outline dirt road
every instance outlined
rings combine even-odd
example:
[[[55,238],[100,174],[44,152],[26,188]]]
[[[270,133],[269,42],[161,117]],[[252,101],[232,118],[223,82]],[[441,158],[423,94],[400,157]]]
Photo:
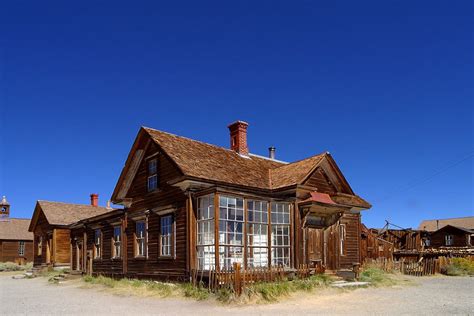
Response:
[[[50,285],[44,278],[15,280],[8,276],[0,276],[0,315],[123,315],[127,314],[166,315],[203,315],[210,316],[219,313],[227,315],[314,315],[318,314],[391,315],[409,314],[426,315],[474,315],[474,277],[428,277],[415,279],[418,285],[392,288],[368,288],[342,292],[335,290],[299,295],[275,304],[263,304],[227,307],[214,302],[198,302],[191,300],[171,298],[167,299],[116,296],[100,290],[79,288],[78,282],[69,282],[59,285]]]

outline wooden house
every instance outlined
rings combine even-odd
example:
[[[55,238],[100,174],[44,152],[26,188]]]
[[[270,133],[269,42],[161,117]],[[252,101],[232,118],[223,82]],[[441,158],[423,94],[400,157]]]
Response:
[[[33,260],[33,234],[27,231],[30,221],[29,219],[10,218],[10,205],[7,201],[4,195],[0,203],[0,262],[14,262],[18,264],[24,264]]]
[[[31,222],[27,230],[34,233],[34,266],[71,266],[71,256],[70,225],[86,218],[109,212],[111,208],[101,207],[98,206],[98,194],[91,194],[91,205],[85,205],[57,202],[45,201],[39,200],[36,204]]]
[[[419,225],[418,229],[425,231],[429,234],[427,245],[432,248],[445,247],[469,247],[474,246],[474,242],[472,241],[474,233],[474,216],[468,217],[450,218],[442,219],[424,220]]]
[[[70,227],[74,269],[100,274],[131,277],[187,279],[192,270],[206,271],[227,269],[238,263],[245,267],[283,266],[289,271],[302,264],[321,265],[331,270],[349,269],[360,262],[360,212],[372,206],[355,194],[331,155],[327,152],[291,163],[275,160],[273,147],[268,158],[251,154],[247,145],[247,123],[238,121],[230,125],[230,149],[224,148],[149,128],[141,128],[131,149],[112,196],[112,203],[124,205],[124,210],[114,210],[78,221]]]
[[[443,247],[470,247],[474,246],[474,229],[471,229],[449,225],[447,225],[430,234],[430,247],[434,248]]]

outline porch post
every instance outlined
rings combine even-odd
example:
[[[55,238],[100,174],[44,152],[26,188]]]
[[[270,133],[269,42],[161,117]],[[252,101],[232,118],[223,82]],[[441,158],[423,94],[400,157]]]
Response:
[[[215,237],[215,269],[216,271],[220,271],[219,258],[219,194],[216,192],[214,196],[214,215],[215,225],[214,229]]]

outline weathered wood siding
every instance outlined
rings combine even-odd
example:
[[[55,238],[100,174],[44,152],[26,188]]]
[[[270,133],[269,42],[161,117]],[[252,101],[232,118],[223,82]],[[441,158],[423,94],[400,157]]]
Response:
[[[47,243],[49,236],[52,232],[52,231],[48,223],[46,218],[42,212],[39,215],[37,223],[35,228],[34,235],[34,242],[33,246],[34,258],[34,266],[36,266],[47,263]],[[38,254],[38,245],[39,237],[42,237],[42,249],[41,254]]]
[[[20,256],[19,253],[20,241],[6,240],[0,240],[0,262],[16,262],[21,259],[25,261],[25,262],[29,262],[33,260],[33,241],[24,241],[25,245],[25,251],[23,256]]]
[[[345,225],[346,229],[346,236],[344,244],[344,249],[341,251],[339,251],[340,258],[339,259],[339,268],[352,268],[354,263],[360,263],[360,214],[353,214],[345,213],[340,220],[340,224]]]
[[[68,265],[71,263],[71,259],[70,231],[69,229],[53,229],[53,247],[52,258],[53,264],[58,265]]]

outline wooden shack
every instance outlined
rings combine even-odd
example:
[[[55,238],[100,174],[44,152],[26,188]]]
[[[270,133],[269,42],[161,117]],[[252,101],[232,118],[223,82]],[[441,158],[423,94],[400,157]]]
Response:
[[[33,234],[27,231],[30,221],[29,219],[13,218],[10,217],[10,205],[7,201],[4,195],[0,203],[0,262],[13,262],[19,264],[24,264],[33,260]]]
[[[91,205],[86,205],[46,201],[37,201],[31,222],[27,230],[34,233],[34,266],[70,266],[71,262],[71,251],[70,230],[69,225],[77,222],[82,219],[109,212],[111,208],[101,207],[97,206],[98,194],[91,194]]]
[[[430,247],[434,248],[443,247],[472,247],[474,240],[474,230],[450,225],[447,225],[430,234]]]
[[[350,269],[360,262],[360,212],[372,206],[356,195],[329,153],[324,153],[291,163],[276,160],[272,149],[269,158],[250,154],[247,144],[247,123],[239,121],[230,125],[230,149],[224,148],[149,128],[141,128],[131,149],[112,196],[113,203],[124,205],[124,210],[110,212],[80,220],[70,226],[73,269],[100,274],[131,277],[187,279],[193,270],[205,271],[227,269],[239,262],[244,268],[280,266],[290,270],[302,264],[323,266],[330,270]]]
[[[362,264],[367,259],[373,259],[384,258],[389,260],[393,259],[394,246],[392,242],[383,239],[373,230],[369,229],[363,224],[361,224],[361,237],[360,244],[361,260]]]

